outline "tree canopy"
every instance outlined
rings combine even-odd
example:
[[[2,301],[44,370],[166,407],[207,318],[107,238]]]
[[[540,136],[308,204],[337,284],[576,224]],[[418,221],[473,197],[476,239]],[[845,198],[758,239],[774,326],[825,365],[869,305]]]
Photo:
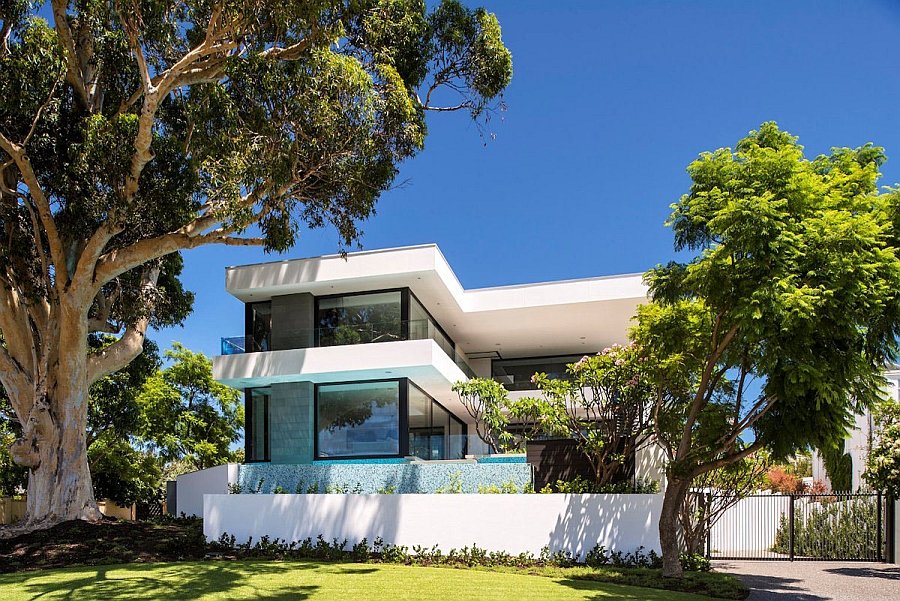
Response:
[[[900,497],[900,404],[894,399],[886,399],[877,405],[873,412],[874,424],[873,440],[868,454],[866,469],[864,476],[866,482],[872,489],[886,492],[896,499]]]
[[[632,336],[646,351],[656,375],[656,433],[669,458],[667,490],[660,531],[668,574],[679,575],[673,513],[693,478],[739,460],[766,446],[777,459],[806,446],[829,447],[843,438],[855,412],[881,398],[883,365],[895,355],[900,317],[900,264],[895,251],[897,193],[878,191],[879,166],[885,161],[883,150],[870,144],[855,149],[835,148],[830,154],[807,160],[796,138],[767,122],[732,148],[704,153],[687,168],[693,182],[689,193],[676,203],[668,223],[674,232],[676,250],[697,253],[690,261],[659,266],[646,274],[652,302],[640,308]]]

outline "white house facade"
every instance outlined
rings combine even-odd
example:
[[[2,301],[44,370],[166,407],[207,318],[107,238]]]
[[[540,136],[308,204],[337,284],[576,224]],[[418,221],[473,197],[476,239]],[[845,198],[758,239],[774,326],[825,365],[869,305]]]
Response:
[[[565,374],[565,365],[614,344],[627,344],[627,329],[638,305],[646,301],[647,290],[639,274],[465,290],[436,245],[432,244],[232,267],[226,270],[226,290],[245,304],[245,334],[222,340],[222,355],[213,359],[214,379],[246,392],[246,465],[241,467],[241,485],[266,491],[277,484],[290,493],[311,485],[329,486],[320,476],[326,472],[332,485],[369,492],[388,487],[405,492],[431,492],[458,472],[470,488],[511,478],[521,486],[530,476],[523,458],[480,457],[488,451],[474,433],[473,422],[450,387],[475,376],[497,379],[514,395],[534,394],[531,376],[537,372]],[[647,453],[634,459],[639,476],[659,478],[658,463]]]

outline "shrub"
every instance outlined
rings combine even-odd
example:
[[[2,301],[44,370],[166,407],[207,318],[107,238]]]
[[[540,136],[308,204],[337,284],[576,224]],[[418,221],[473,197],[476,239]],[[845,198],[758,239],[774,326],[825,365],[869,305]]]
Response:
[[[798,556],[817,558],[837,558],[844,557],[877,559],[879,555],[876,543],[877,519],[877,505],[875,499],[866,497],[838,500],[838,497],[827,497],[813,501],[798,501],[806,504],[807,511],[796,510],[794,518],[794,553]],[[790,523],[787,515],[782,514],[772,550],[779,553],[790,554]]]
[[[801,479],[787,472],[779,466],[775,466],[766,474],[766,485],[769,490],[783,494],[799,494],[804,492],[805,486]]]

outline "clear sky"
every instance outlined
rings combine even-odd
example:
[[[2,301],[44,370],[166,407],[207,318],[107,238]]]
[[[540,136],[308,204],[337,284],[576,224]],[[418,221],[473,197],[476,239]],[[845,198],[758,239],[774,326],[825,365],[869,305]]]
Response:
[[[383,194],[374,217],[362,225],[364,249],[436,242],[466,288],[638,272],[674,258],[671,233],[663,225],[672,204],[690,187],[685,168],[701,152],[731,145],[765,121],[773,120],[799,138],[810,158],[835,146],[857,147],[870,141],[885,148],[890,161],[883,167],[882,185],[900,183],[900,4],[897,0],[815,1],[804,2],[715,0],[696,2],[485,0],[483,5],[499,17],[505,42],[513,54],[513,80],[504,97],[509,110],[489,127],[497,137],[485,145],[465,115],[431,114],[425,151],[401,167],[403,187]],[[220,337],[243,333],[242,304],[224,292],[224,266],[335,253],[339,239],[331,229],[302,234],[296,247],[284,255],[266,255],[259,249],[207,247],[185,253],[184,284],[196,293],[195,309],[183,326],[149,334],[164,350],[174,339],[208,355],[218,354]]]

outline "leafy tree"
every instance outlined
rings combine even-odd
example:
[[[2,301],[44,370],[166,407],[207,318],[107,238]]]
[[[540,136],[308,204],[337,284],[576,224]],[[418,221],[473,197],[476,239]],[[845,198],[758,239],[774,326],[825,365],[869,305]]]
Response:
[[[868,455],[865,476],[866,483],[873,489],[886,492],[896,499],[900,497],[900,403],[892,399],[881,401],[873,410],[874,426],[873,439]]]
[[[652,302],[640,308],[632,336],[647,353],[656,384],[654,411],[657,433],[668,457],[667,486],[659,526],[665,577],[682,577],[678,560],[677,515],[694,478],[730,464],[768,447],[776,459],[810,445],[823,447],[843,439],[854,413],[881,397],[882,365],[895,354],[900,312],[900,265],[893,247],[897,192],[878,193],[877,180],[884,153],[870,144],[856,149],[838,148],[813,160],[806,159],[796,138],[767,122],[735,146],[703,154],[687,168],[694,184],[675,206],[668,224],[674,230],[676,250],[697,251],[692,261],[659,266],[646,274]]]
[[[426,111],[461,110],[478,119],[488,116],[511,77],[511,55],[502,43],[499,24],[494,15],[446,0],[429,12],[423,0],[366,0],[215,2],[188,0],[137,0],[132,3],[50,1],[51,25],[37,16],[38,2],[7,0],[0,4],[0,319],[0,380],[23,431],[9,451],[18,465],[30,468],[27,524],[99,518],[88,466],[86,438],[90,385],[123,368],[140,353],[147,328],[180,323],[190,312],[192,297],[180,284],[181,251],[206,244],[259,245],[275,252],[293,247],[301,228],[334,225],[344,246],[359,239],[358,222],[372,214],[377,197],[392,185],[400,162],[423,149]],[[118,342],[91,354],[89,333],[117,333]]]
[[[129,505],[134,502],[148,502],[158,497],[160,470],[155,457],[134,447],[135,438],[142,424],[142,409],[138,397],[144,385],[161,367],[157,344],[145,338],[142,353],[120,371],[105,377],[92,385],[90,389],[86,437],[88,458],[95,497],[111,499],[122,505]],[[90,348],[96,353],[115,343],[116,338],[109,335],[93,335],[89,341]]]
[[[244,412],[242,394],[238,391],[213,380],[211,361],[201,353],[194,353],[175,342],[172,350],[165,351],[164,356],[173,361],[172,365],[158,372],[148,379],[137,400],[141,408],[141,424],[139,428],[139,437],[146,448],[157,455],[163,463],[183,462],[198,470],[226,463],[234,457],[229,446],[240,439],[244,424]]]
[[[510,404],[507,391],[501,384],[492,379],[486,378],[474,378],[465,382],[456,382],[451,389],[456,393],[467,412],[474,420],[476,433],[483,442],[490,448],[493,453],[500,453],[517,450],[518,444],[513,434],[508,431],[509,419],[507,414]]]
[[[650,441],[651,428],[650,399],[652,383],[645,358],[638,347],[614,345],[593,356],[586,356],[576,363],[567,366],[568,379],[551,379],[544,373],[536,374],[532,380],[543,394],[542,399],[522,398],[511,411],[511,415],[526,416],[536,421],[539,430],[549,436],[570,438],[576,441],[581,451],[586,455],[594,470],[596,484],[602,486],[613,482],[622,472],[625,461]]]

